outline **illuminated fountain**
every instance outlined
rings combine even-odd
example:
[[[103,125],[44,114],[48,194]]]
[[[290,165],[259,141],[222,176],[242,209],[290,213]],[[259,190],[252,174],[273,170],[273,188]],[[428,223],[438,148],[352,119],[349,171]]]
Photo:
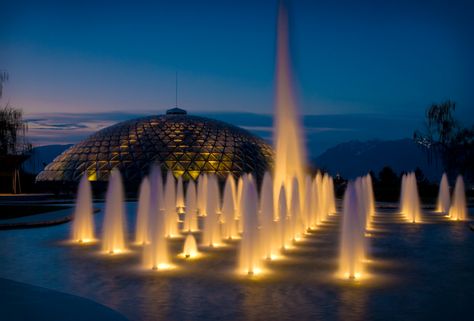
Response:
[[[447,214],[449,213],[450,203],[451,202],[450,197],[448,181],[446,173],[443,173],[441,181],[440,181],[438,197],[437,201],[436,212]]]
[[[119,253],[125,250],[125,229],[124,206],[123,208],[124,201],[123,188],[121,175],[119,170],[116,168],[111,171],[106,195],[104,220],[103,227],[103,234],[102,247],[105,252],[113,254],[115,253]]]
[[[186,237],[183,248],[183,256],[186,258],[192,258],[197,256],[198,255],[198,251],[197,244],[195,238],[192,234],[188,234]]]
[[[149,181],[146,176],[142,181],[139,190],[139,195],[137,212],[136,235],[136,240],[135,240],[137,244],[146,244],[150,241],[149,234],[149,223],[150,201],[150,185]]]
[[[93,208],[92,201],[92,196],[90,183],[87,177],[87,175],[83,175],[80,181],[78,189],[78,196],[77,196],[72,226],[72,240],[81,243],[86,243],[94,240]]]
[[[366,200],[367,204],[367,224],[365,228],[370,229],[372,225],[374,216],[375,214],[375,200],[374,195],[372,178],[370,174],[367,174],[365,177]]]
[[[291,234],[290,238],[292,241],[296,241],[300,239],[303,235],[304,231],[304,226],[301,217],[301,207],[299,187],[298,181],[295,176],[292,183],[291,193],[292,193],[290,201],[290,210],[289,215],[291,227]]]
[[[241,213],[242,203],[241,205],[242,200],[242,196],[244,184],[244,176],[246,175],[243,175],[239,177],[237,185],[236,198],[236,214],[238,233],[242,233],[243,229],[243,217]]]
[[[289,204],[291,204],[292,188],[292,180],[296,176],[300,190],[303,189],[305,181],[305,163],[306,155],[304,141],[304,136],[300,122],[298,109],[295,100],[292,87],[292,79],[290,61],[288,17],[286,9],[281,1],[278,14],[277,31],[276,77],[276,97],[274,127],[275,162],[274,175],[274,198],[278,199],[281,186],[284,185]],[[300,194],[300,208],[304,208],[304,197]]]
[[[222,218],[222,230],[224,239],[233,239],[237,238],[238,234],[237,229],[237,225],[235,205],[236,204],[235,197],[236,193],[235,192],[235,182],[233,176],[229,174],[224,187],[223,200],[221,212]]]
[[[372,226],[373,217],[375,213],[375,208],[372,181],[370,174],[367,175],[362,177],[357,178],[355,182],[357,195],[359,202],[360,211],[364,218],[363,217],[364,222],[364,226],[368,231]]]
[[[271,259],[277,255],[279,250],[278,243],[276,236],[276,224],[274,218],[274,212],[273,185],[273,181],[270,173],[266,172],[263,179],[260,196],[260,206],[261,228],[260,232],[261,236],[262,254],[265,259]]]
[[[400,209],[402,214],[404,214],[409,221],[415,223],[421,221],[421,215],[420,204],[415,173],[411,172],[413,173],[404,174],[402,178],[401,191]]]
[[[203,221],[204,222],[203,226],[202,243],[205,246],[215,247],[221,244],[221,238],[219,212],[220,203],[219,190],[217,178],[215,175],[209,175],[207,179],[206,204],[206,215]]]
[[[323,220],[322,217],[322,211],[323,213],[322,204],[323,200],[322,195],[322,177],[320,173],[321,172],[317,172],[313,180],[312,187],[312,198],[313,202],[312,209],[312,213],[311,224],[312,228],[317,228],[317,226],[321,224]]]
[[[176,189],[175,180],[173,174],[170,169],[167,174],[164,195],[165,215],[166,233],[166,237],[175,237],[179,235],[178,230],[178,217],[176,209]]]
[[[453,220],[467,220],[467,208],[466,203],[465,188],[463,179],[461,175],[458,175],[456,182],[455,187],[453,194],[453,201],[449,210],[449,217]]]
[[[187,188],[185,202],[185,215],[183,227],[183,231],[187,232],[198,231],[197,206],[197,200],[195,183],[191,180],[190,180]]]
[[[282,185],[278,197],[278,214],[279,246],[281,250],[291,248],[291,238],[292,240],[291,231],[291,222],[289,221],[288,212],[287,201],[285,189]]]
[[[198,212],[200,216],[205,216],[207,195],[206,196],[207,190],[208,177],[207,174],[203,173],[199,177],[197,184],[197,204]]]
[[[162,175],[159,165],[155,165],[152,169],[150,177],[150,207],[149,218],[150,222],[149,226],[150,243],[144,247],[143,256],[143,263],[146,268],[150,268],[156,270],[166,269],[170,268],[170,264],[168,252],[168,246],[166,236],[165,215],[163,205],[164,204]]]
[[[347,187],[344,197],[340,247],[339,270],[340,275],[345,278],[354,279],[361,278],[363,271],[363,262],[366,256],[365,231],[365,215],[360,212],[360,208],[356,183],[350,182]]]
[[[328,188],[327,186],[328,195],[327,193],[328,201],[327,199],[328,205],[328,215],[331,214],[335,214],[336,212],[336,205],[334,189],[334,182],[332,177],[328,175]]]
[[[302,212],[303,214],[302,216],[304,225],[304,229],[305,231],[311,229],[312,223],[312,218],[313,208],[315,205],[313,200],[314,196],[312,192],[312,180],[310,175],[307,175],[305,180],[304,193],[304,208]]]
[[[176,190],[176,207],[178,211],[180,214],[184,213],[185,204],[184,193],[184,188],[183,183],[182,176],[179,176],[177,181]]]
[[[242,238],[240,246],[240,258],[239,267],[242,272],[249,275],[254,275],[260,273],[262,266],[262,257],[261,248],[259,240],[258,217],[258,196],[256,187],[253,180],[250,176],[247,182],[244,186],[242,196],[242,205],[243,203],[242,213],[244,217],[244,224]]]

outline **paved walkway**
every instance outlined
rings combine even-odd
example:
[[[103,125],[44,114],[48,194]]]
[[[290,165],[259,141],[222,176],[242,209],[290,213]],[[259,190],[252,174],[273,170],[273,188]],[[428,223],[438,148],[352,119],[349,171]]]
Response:
[[[1,319],[11,321],[25,321],[29,320],[42,321],[90,321],[94,320],[109,321],[127,321],[126,318],[117,312],[107,307],[90,300],[80,297],[63,293],[56,291],[6,279],[0,278],[0,301]]]

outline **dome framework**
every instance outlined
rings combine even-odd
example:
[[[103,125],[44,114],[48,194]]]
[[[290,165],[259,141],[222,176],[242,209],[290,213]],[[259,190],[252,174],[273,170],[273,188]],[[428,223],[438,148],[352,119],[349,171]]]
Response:
[[[164,170],[172,170],[175,177],[182,176],[185,181],[191,179],[196,180],[201,173],[216,173],[219,177],[224,178],[231,174],[237,177],[244,173],[253,173],[260,179],[265,171],[272,167],[273,155],[271,147],[263,140],[238,127],[214,119],[187,115],[183,109],[173,108],[164,115],[151,116],[122,122],[103,129],[65,151],[50,163],[35,179],[39,182],[78,182],[84,173],[90,181],[107,182],[112,169],[118,167],[127,183],[139,183],[143,177],[147,175],[152,164],[159,162]]]

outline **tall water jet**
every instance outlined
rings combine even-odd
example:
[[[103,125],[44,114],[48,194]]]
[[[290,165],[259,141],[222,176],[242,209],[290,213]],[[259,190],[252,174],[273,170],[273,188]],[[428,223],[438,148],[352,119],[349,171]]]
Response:
[[[367,209],[368,209],[367,205],[366,191],[364,179],[363,177],[357,177],[353,184],[357,200],[357,207],[358,205],[357,212],[360,216],[359,218],[360,222],[364,228],[366,227],[367,223]]]
[[[125,233],[126,225],[125,227],[124,209],[123,205],[124,203],[123,186],[120,171],[115,167],[110,174],[108,186],[106,194],[104,219],[103,228],[103,242],[102,247],[105,252],[113,254],[114,253],[120,253],[126,249],[125,242]]]
[[[291,189],[293,176],[297,178],[300,189],[304,188],[306,154],[304,144],[304,135],[301,129],[298,110],[295,100],[292,87],[292,79],[290,61],[288,17],[287,11],[283,2],[280,2],[277,25],[277,42],[276,65],[276,96],[274,126],[275,163],[274,178],[274,197],[278,198],[281,186],[284,185],[288,198],[292,195]],[[304,198],[302,196],[299,204],[303,207]]]
[[[168,237],[173,237],[178,236],[178,217],[176,209],[176,189],[175,180],[173,174],[170,169],[167,174],[164,196],[165,208],[166,235]]]
[[[87,177],[87,175],[83,175],[81,179],[79,184],[78,191],[72,225],[72,240],[77,242],[84,243],[94,240],[93,208],[92,201],[92,196],[90,183]]]
[[[312,228],[315,228],[322,223],[323,219],[322,213],[323,209],[322,202],[323,204],[322,185],[322,177],[320,173],[321,172],[317,172],[313,180],[312,189],[312,207],[311,224]]]
[[[269,172],[266,172],[263,179],[260,196],[261,229],[260,231],[261,235],[262,252],[264,259],[271,259],[277,255],[279,250],[278,241],[276,237],[276,226],[274,218],[275,209],[274,211],[273,186],[273,180]]]
[[[360,207],[358,200],[357,193],[353,182],[350,182],[345,192],[343,204],[343,212],[341,234],[339,265],[339,272],[342,277],[352,279],[360,278],[363,272],[363,261],[365,258],[365,227],[363,214],[359,212]]]
[[[207,180],[207,187],[206,210],[206,215],[204,218],[204,222],[202,238],[202,245],[207,246],[213,247],[217,246],[221,243],[220,222],[219,216],[220,198],[219,189],[216,175],[210,175]]]
[[[332,177],[328,175],[328,207],[327,205],[328,210],[328,214],[335,214],[336,212],[336,208],[335,195],[333,178]]]
[[[281,250],[291,248],[291,241],[292,237],[291,232],[291,222],[289,221],[288,212],[286,193],[284,186],[281,186],[280,191],[278,198],[278,225],[279,247]]]
[[[362,178],[363,190],[363,194],[365,206],[366,222],[366,229],[370,229],[372,228],[373,218],[375,214],[375,203],[373,189],[372,179],[370,174],[367,174],[366,176]]]
[[[240,270],[244,273],[250,275],[258,274],[261,270],[262,264],[262,260],[261,247],[259,241],[258,216],[258,196],[256,187],[253,179],[249,179],[243,190],[242,199],[243,206],[242,210],[244,218],[244,225],[241,244],[240,245],[240,263],[239,261]]]
[[[327,219],[329,215],[330,203],[330,186],[329,177],[327,173],[326,174],[322,175],[321,186],[321,192],[319,200],[320,202],[320,211],[321,219],[323,220]]]
[[[402,179],[401,198],[400,203],[401,213],[405,215],[410,222],[416,223],[421,221],[421,215],[420,204],[415,173],[414,172],[404,175]]]
[[[311,229],[312,221],[312,213],[314,204],[313,199],[312,180],[310,175],[307,175],[305,180],[304,193],[304,208],[302,211],[303,215],[301,216],[303,217],[304,229],[305,231],[309,229]]]
[[[184,213],[185,204],[184,193],[184,189],[182,176],[179,176],[177,180],[176,191],[176,207],[178,211],[180,214]]]
[[[200,216],[206,216],[206,211],[207,191],[208,175],[204,173],[199,176],[197,188],[197,203],[198,211]]]
[[[164,206],[163,186],[161,170],[159,165],[155,165],[152,169],[150,177],[150,204],[149,221],[150,219],[149,229],[150,243],[144,247],[143,256],[143,263],[146,268],[156,269],[166,269],[170,267],[170,263],[168,253],[168,246],[166,238],[166,232]]]
[[[140,183],[137,213],[136,234],[135,240],[137,244],[146,244],[150,241],[149,232],[149,223],[150,201],[150,185],[149,180],[146,176]]]
[[[237,223],[238,225],[238,232],[242,234],[243,228],[243,217],[241,212],[242,206],[242,196],[244,184],[244,179],[246,176],[244,173],[243,175],[239,177],[237,185],[236,196],[236,217],[238,221]]]
[[[458,175],[456,182],[455,187],[453,194],[453,201],[449,210],[449,217],[453,220],[467,220],[467,208],[466,203],[465,188],[463,179],[461,175]]]
[[[186,237],[183,248],[183,254],[185,258],[192,258],[197,256],[199,252],[198,251],[197,244],[195,238],[192,234],[188,234]]]
[[[440,180],[439,190],[436,209],[436,212],[447,214],[448,214],[451,200],[450,201],[449,188],[448,181],[446,173],[443,173],[441,181]]]
[[[197,206],[197,199],[195,183],[190,179],[186,192],[185,205],[185,217],[183,227],[183,231],[187,232],[198,231]]]
[[[233,176],[229,173],[224,187],[223,200],[221,212],[222,216],[222,230],[224,239],[233,239],[238,237],[235,203],[236,205],[235,196],[235,182]]]
[[[291,237],[290,237],[292,241],[296,241],[303,237],[304,231],[304,227],[301,216],[300,197],[299,186],[297,178],[295,177],[292,183],[291,193],[292,193],[290,201],[290,208],[289,215],[291,227]]]

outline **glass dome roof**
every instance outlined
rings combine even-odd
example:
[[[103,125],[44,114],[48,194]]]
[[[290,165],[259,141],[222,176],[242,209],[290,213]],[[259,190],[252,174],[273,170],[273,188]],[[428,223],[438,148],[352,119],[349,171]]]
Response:
[[[183,180],[196,179],[202,173],[215,173],[223,179],[231,172],[235,177],[246,172],[254,173],[259,180],[263,175],[264,171],[272,167],[273,155],[271,147],[263,140],[238,127],[219,121],[207,118],[187,115],[183,109],[172,108],[166,114],[135,119],[119,123],[101,130],[65,151],[50,163],[35,179],[39,182],[57,181],[66,182],[78,182],[81,176],[86,173],[90,181],[107,181],[111,170],[116,167],[120,169],[125,181],[137,183],[147,174],[151,165],[157,162],[161,164],[163,169],[171,169],[176,177],[183,176]]]

